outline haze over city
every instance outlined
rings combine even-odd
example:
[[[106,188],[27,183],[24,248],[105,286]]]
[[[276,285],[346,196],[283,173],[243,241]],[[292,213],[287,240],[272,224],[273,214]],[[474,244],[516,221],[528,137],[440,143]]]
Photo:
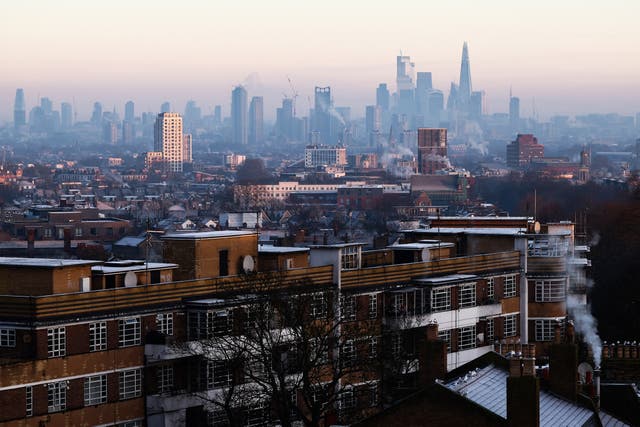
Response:
[[[74,1],[49,2],[43,1],[12,2],[3,6],[0,29],[3,70],[0,85],[0,121],[10,121],[15,88],[24,87],[27,105],[37,104],[39,96],[51,97],[55,102],[74,101],[79,120],[88,120],[95,100],[121,112],[125,101],[132,98],[143,110],[156,111],[161,103],[168,99],[180,112],[188,99],[195,99],[209,115],[217,103],[229,112],[231,87],[244,82],[250,95],[264,95],[266,120],[275,120],[274,110],[289,89],[288,76],[300,94],[299,109],[308,110],[307,97],[313,97],[313,87],[330,85],[337,104],[352,106],[355,118],[364,115],[364,106],[375,101],[375,86],[383,81],[394,87],[396,54],[410,55],[418,71],[432,71],[434,86],[448,92],[449,83],[458,79],[461,43],[468,40],[474,86],[486,90],[486,113],[507,112],[510,87],[521,100],[522,116],[530,115],[534,106],[541,119],[557,114],[606,113],[636,113],[640,96],[640,30],[635,22],[640,13],[640,3],[620,0],[607,2],[577,1],[523,3],[502,1],[485,1],[480,10],[474,1],[456,1],[437,4],[413,1],[395,2],[327,1],[313,7],[301,2],[216,2],[114,1],[96,6],[92,2]]]

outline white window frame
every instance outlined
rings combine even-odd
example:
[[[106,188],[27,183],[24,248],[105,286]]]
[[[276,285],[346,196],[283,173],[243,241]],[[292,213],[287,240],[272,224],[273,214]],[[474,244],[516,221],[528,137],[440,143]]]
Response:
[[[379,394],[378,385],[377,383],[373,383],[368,386],[369,400],[369,406],[372,407],[378,406],[379,400]]]
[[[65,356],[66,354],[66,327],[55,327],[53,328],[47,328],[47,354],[49,358]]]
[[[26,417],[29,417],[33,416],[33,387],[31,386],[26,386],[25,389],[25,405]]]
[[[359,268],[359,261],[360,245],[352,245],[350,246],[344,246],[341,250],[341,264],[342,270],[353,270]]]
[[[460,351],[476,348],[476,342],[477,338],[476,331],[476,325],[464,327],[458,329],[458,345],[457,350]]]
[[[140,397],[142,393],[142,373],[140,367],[135,369],[125,370],[119,372],[119,396],[120,400],[124,400],[133,398]]]
[[[312,293],[311,304],[311,317],[314,319],[322,319],[326,317],[327,306],[326,299],[326,294],[322,292],[318,292],[313,294]]]
[[[445,287],[436,287],[431,290],[431,311],[433,312],[446,311],[451,310],[451,286]]]
[[[503,333],[504,337],[512,337],[517,335],[517,314],[508,315],[504,316],[503,321]]]
[[[353,339],[349,339],[344,341],[341,346],[340,351],[340,362],[342,367],[352,367],[356,361],[357,353],[356,343]]]
[[[328,344],[326,339],[322,337],[317,337],[313,338],[310,338],[309,341],[310,356],[311,360],[315,360],[315,365],[323,365],[328,363]]]
[[[91,406],[101,404],[107,401],[107,375],[98,375],[96,376],[90,376],[85,378],[84,385],[84,402],[85,406]]]
[[[447,330],[439,330],[438,333],[438,339],[441,340],[446,343],[446,347],[447,353],[451,353],[451,330],[449,329]]]
[[[133,346],[141,344],[141,321],[140,317],[129,317],[131,318],[119,319],[118,323],[119,335],[119,347],[126,347]]]
[[[517,295],[517,291],[516,274],[504,276],[503,297],[505,298],[514,297]]]
[[[206,360],[205,366],[206,370],[206,381],[207,389],[213,389],[223,387],[229,387],[232,383],[233,373],[226,362],[222,360]]]
[[[555,337],[555,329],[557,322],[557,318],[552,318],[548,319],[537,319],[534,321],[535,339],[536,342],[553,341]],[[563,324],[561,327],[561,334],[565,333]]]
[[[495,338],[495,322],[494,318],[487,318],[486,321],[486,337],[485,341],[490,344]]]
[[[157,390],[159,394],[168,393],[172,391],[174,384],[174,371],[172,365],[159,365],[157,371]]]
[[[488,299],[494,299],[495,297],[495,278],[493,277],[489,277],[486,284],[487,296]]]
[[[156,315],[157,328],[158,332],[168,336],[172,336],[174,332],[174,320],[173,313],[160,313]]]
[[[565,300],[566,296],[566,279],[562,278],[561,279],[557,279],[535,280],[535,302],[561,302]]]
[[[107,349],[107,323],[103,321],[104,322],[97,322],[89,324],[89,348],[90,352],[101,351]]]
[[[377,336],[373,336],[369,338],[368,347],[368,356],[370,359],[374,359],[378,357],[379,337]]]
[[[458,291],[459,291],[458,296],[459,308],[476,307],[476,283],[469,283],[467,284],[463,284],[459,286]]]
[[[357,300],[356,295],[341,295],[340,299],[341,315],[341,319],[345,321],[351,321],[356,320],[357,306]]]
[[[369,300],[368,315],[369,319],[376,319],[378,316],[378,295],[376,294],[370,294],[369,296]]]
[[[66,408],[66,401],[67,381],[58,381],[60,382],[47,383],[48,414],[49,413],[64,411]]]
[[[13,328],[0,328],[0,347],[10,347],[12,348],[16,346],[16,330]]]

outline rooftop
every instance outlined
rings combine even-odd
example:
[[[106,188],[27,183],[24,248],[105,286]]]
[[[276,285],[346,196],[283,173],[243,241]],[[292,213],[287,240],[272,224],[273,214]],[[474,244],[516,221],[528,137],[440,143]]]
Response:
[[[310,249],[307,247],[300,247],[278,246],[269,245],[263,244],[258,245],[258,253],[269,253],[273,254],[286,253],[295,253],[308,252]]]
[[[63,259],[37,258],[7,257],[0,257],[0,266],[15,267],[44,268],[50,268],[76,266],[93,265],[101,263],[99,261],[91,260]]]
[[[228,230],[224,230],[222,231],[198,232],[178,233],[174,233],[165,235],[161,237],[162,239],[179,240],[209,239],[223,238],[243,236],[256,235],[256,233],[252,231]]]
[[[460,274],[454,274],[450,275],[437,277],[421,278],[414,279],[414,282],[422,284],[431,285],[440,285],[455,282],[471,280],[475,280],[477,277],[476,275]]]
[[[178,267],[178,264],[168,263],[159,263],[151,262],[147,264],[143,260],[138,262],[122,262],[121,265],[117,265],[118,263],[113,262],[108,265],[100,265],[92,266],[92,272],[98,272],[106,275],[111,274],[122,273],[132,271],[158,270],[159,269],[174,269]]]

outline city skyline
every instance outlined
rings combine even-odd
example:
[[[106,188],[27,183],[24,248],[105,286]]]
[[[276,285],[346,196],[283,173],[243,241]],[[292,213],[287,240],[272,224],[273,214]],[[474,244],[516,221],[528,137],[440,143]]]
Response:
[[[487,92],[488,113],[508,112],[509,88],[521,99],[522,116],[530,116],[535,98],[536,111],[544,118],[556,114],[570,114],[614,112],[629,114],[639,111],[640,84],[636,77],[640,68],[640,48],[636,43],[639,33],[632,20],[640,6],[621,1],[609,2],[606,7],[569,1],[558,4],[543,2],[530,7],[494,1],[484,3],[481,11],[469,2],[432,6],[406,1],[391,9],[355,1],[343,6],[331,1],[319,10],[288,2],[211,5],[193,1],[177,10],[162,2],[150,9],[145,1],[126,6],[127,14],[121,14],[118,0],[107,11],[73,0],[54,5],[36,1],[8,6],[0,31],[3,40],[13,40],[3,46],[6,64],[0,84],[0,121],[10,122],[15,88],[24,88],[27,106],[34,106],[40,97],[50,97],[55,103],[75,101],[80,120],[90,113],[94,100],[122,112],[125,101],[132,99],[139,105],[138,111],[156,111],[162,102],[169,99],[177,112],[192,98],[210,115],[215,105],[222,104],[224,115],[229,114],[231,88],[239,84],[246,86],[250,96],[264,96],[266,120],[273,121],[284,92],[289,92],[288,75],[299,93],[299,116],[307,114],[306,98],[313,95],[314,86],[331,86],[336,105],[352,105],[355,117],[364,116],[365,106],[373,103],[377,84],[386,83],[395,92],[395,57],[401,53],[410,56],[417,72],[432,72],[433,86],[447,92],[451,81],[457,81],[462,43],[468,41],[474,84]],[[165,34],[168,19],[178,17],[177,24],[171,34]],[[162,55],[169,49],[174,57],[169,65]],[[65,49],[51,49],[52,44]]]

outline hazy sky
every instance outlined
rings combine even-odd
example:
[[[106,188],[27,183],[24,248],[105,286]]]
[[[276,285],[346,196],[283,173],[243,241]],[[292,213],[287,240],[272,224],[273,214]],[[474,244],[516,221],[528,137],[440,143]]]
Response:
[[[205,114],[212,112],[214,104],[222,104],[225,116],[229,111],[231,88],[251,75],[250,95],[265,95],[265,114],[271,118],[283,92],[290,93],[288,75],[299,93],[298,112],[305,112],[314,86],[330,85],[336,105],[353,105],[353,116],[363,116],[363,105],[375,103],[375,86],[383,81],[395,90],[395,57],[401,51],[415,62],[417,71],[433,71],[434,86],[447,92],[451,81],[458,79],[462,42],[469,41],[473,88],[486,90],[488,113],[506,112],[509,87],[520,97],[524,116],[530,113],[533,99],[542,118],[555,114],[614,111],[627,114],[640,110],[640,0],[537,0],[427,1],[325,0],[321,1],[133,0],[3,1],[0,17],[0,53],[3,65],[0,74],[0,120],[10,120],[15,87],[24,87],[29,109],[37,102],[39,96],[50,96],[58,109],[60,101],[75,101],[79,120],[87,120],[93,102],[99,99],[108,110],[114,107],[122,114],[125,100],[136,100],[136,113],[159,110],[161,101],[170,100],[175,111],[183,112],[186,100],[195,99]]]

